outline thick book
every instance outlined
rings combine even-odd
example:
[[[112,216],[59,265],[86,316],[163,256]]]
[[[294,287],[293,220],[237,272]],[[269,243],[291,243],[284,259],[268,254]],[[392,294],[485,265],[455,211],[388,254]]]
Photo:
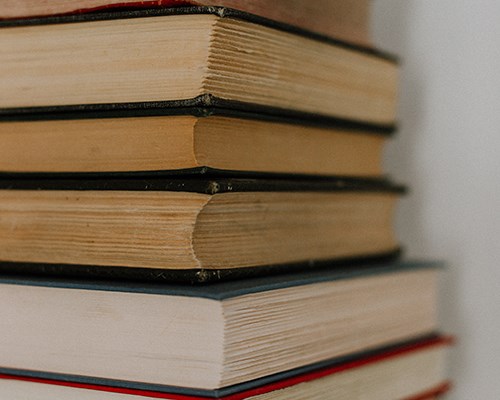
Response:
[[[220,400],[267,399],[281,400],[303,398],[310,400],[324,400],[327,392],[327,398],[339,400],[385,400],[389,399],[410,400],[433,400],[449,391],[451,384],[446,379],[444,364],[446,348],[452,343],[452,338],[435,336],[418,341],[381,349],[353,357],[346,357],[305,373],[296,372],[273,377],[235,386],[230,389],[208,392],[202,396],[191,393],[174,393],[164,390],[135,389],[124,386],[107,386],[91,379],[87,383],[68,380],[59,380],[57,375],[42,378],[35,373],[22,376],[10,374],[0,374],[0,397],[12,400],[23,400],[27,398],[31,400],[88,400],[98,398],[104,400],[144,400],[149,399],[188,400],[206,400],[211,398]]]
[[[61,14],[73,14],[115,10],[120,9],[131,9],[161,7],[206,6],[222,6],[241,10],[267,18],[303,28],[329,36],[366,46],[371,46],[370,31],[370,0],[316,0],[312,1],[304,0],[274,0],[270,2],[266,0],[153,0],[146,1],[128,0],[78,0],[74,1],[56,0],[43,1],[33,0],[3,0],[0,4],[0,19],[24,18],[45,16]]]
[[[1,275],[0,280],[0,319],[2,323],[0,347],[2,373],[42,377],[140,389],[186,393],[174,387],[197,389],[188,393],[204,396],[217,389],[225,388],[286,372],[307,372],[337,359],[432,335],[437,329],[436,301],[439,264],[423,262],[402,263],[329,270],[316,273],[299,273],[199,286],[111,282]]]
[[[8,116],[0,117],[0,172],[53,173],[66,173],[153,172],[197,169],[203,171],[216,170],[258,173],[325,175],[364,177],[382,177],[381,153],[390,130],[345,124],[322,124],[317,120],[302,120],[266,116],[262,114],[235,112],[230,110],[199,108],[165,109],[151,115],[131,112],[94,112],[70,114],[61,113]]]
[[[206,106],[259,110],[263,113],[356,121],[380,127],[392,127],[395,117],[397,64],[393,57],[377,51],[351,45],[239,11],[217,7],[181,7],[173,8],[20,20],[5,20],[0,23],[0,47],[3,53],[0,68],[0,106],[2,114],[33,112],[124,109],[139,109]]]
[[[335,260],[339,261],[383,257],[397,253],[399,248],[392,225],[393,209],[404,188],[382,180],[329,179],[266,179],[177,177],[97,177],[85,179],[61,178],[32,179],[28,176],[18,175],[10,179],[4,176],[0,183],[0,269],[52,271],[57,270],[86,275],[111,273],[117,276],[149,276],[155,279],[172,279],[202,281],[224,277],[227,271],[248,269],[258,271],[262,267],[283,269]]]

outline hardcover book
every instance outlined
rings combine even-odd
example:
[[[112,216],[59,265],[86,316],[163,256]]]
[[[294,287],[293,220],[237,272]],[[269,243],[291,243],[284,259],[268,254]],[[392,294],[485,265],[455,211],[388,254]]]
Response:
[[[69,2],[64,0],[48,0],[42,2],[37,0],[3,0],[0,4],[0,19],[11,18],[22,18],[71,13],[86,13],[107,10],[161,7],[203,6],[220,6],[232,8],[244,11],[274,20],[289,24],[337,38],[367,46],[371,46],[369,27],[370,5],[370,0],[317,0],[313,1],[301,0],[275,0],[271,2],[264,0],[151,0],[147,1],[127,0],[78,0]]]
[[[0,117],[0,172],[59,173],[157,172],[161,171],[202,170],[238,171],[252,173],[327,175],[367,177],[378,177],[382,176],[381,157],[383,145],[391,131],[352,124],[321,124],[320,120],[271,117],[263,114],[244,113],[212,108],[192,108],[188,109],[165,109],[146,115],[142,112],[99,112],[22,115]]]
[[[159,177],[64,179],[34,179],[18,175],[10,180],[4,176],[0,183],[0,269],[64,272],[81,275],[95,274],[158,279],[200,281],[217,280],[246,269],[252,271],[306,267],[315,262],[342,261],[390,256],[398,253],[399,246],[394,236],[392,218],[395,203],[404,188],[380,180],[318,179],[251,179],[235,178]]]
[[[393,57],[374,50],[358,47],[235,10],[217,7],[182,7],[173,8],[20,20],[5,20],[0,23],[2,58],[0,65],[0,106],[2,114],[61,111],[150,109],[176,107],[224,107],[246,111],[251,110],[272,114],[353,121],[389,128],[394,124],[396,96],[397,65]]]
[[[88,400],[98,398],[104,400],[143,400],[147,399],[196,400],[219,399],[217,400],[268,399],[279,400],[305,398],[312,400],[324,400],[325,396],[338,400],[385,400],[389,399],[410,400],[433,400],[446,393],[451,387],[444,374],[444,356],[451,339],[437,336],[397,346],[381,349],[352,357],[345,357],[308,372],[295,371],[234,386],[229,389],[211,391],[198,395],[187,390],[176,393],[169,392],[167,388],[160,391],[148,390],[146,384],[144,389],[134,389],[123,386],[107,386],[100,384],[98,380],[92,384],[67,380],[57,380],[57,375],[50,378],[39,378],[36,373],[24,376],[0,374],[0,396],[13,400],[23,400],[28,396],[30,400]]]
[[[1,368],[3,373],[134,389],[203,396],[232,394],[236,385],[271,376],[289,371],[305,373],[329,364],[342,357],[348,357],[387,346],[430,337],[437,330],[436,311],[436,288],[439,269],[437,264],[412,262],[330,270],[314,273],[288,274],[201,286],[186,286],[112,281],[108,282],[4,275],[0,279]],[[229,391],[211,392],[223,388]]]

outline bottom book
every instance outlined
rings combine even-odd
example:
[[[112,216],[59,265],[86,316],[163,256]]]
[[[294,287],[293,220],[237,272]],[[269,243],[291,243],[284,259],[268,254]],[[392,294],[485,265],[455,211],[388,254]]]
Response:
[[[129,388],[143,389],[143,383],[152,391],[165,386],[190,388],[202,396],[214,391],[327,361],[429,336],[438,330],[436,303],[439,264],[424,262],[402,262],[341,269],[335,268],[271,276],[200,286],[153,284],[130,282],[76,280],[56,277],[0,276],[0,367],[15,375],[23,375],[22,371],[40,371],[67,376],[94,377],[104,386],[116,386],[115,381],[126,381]]]
[[[336,399],[356,399],[385,400],[392,399],[415,400],[429,400],[438,398],[450,389],[450,383],[445,379],[444,366],[446,348],[453,341],[450,337],[432,336],[420,340],[381,349],[356,357],[344,358],[305,372],[296,371],[265,378],[200,395],[176,393],[143,389],[134,389],[123,386],[108,386],[92,383],[92,378],[87,378],[85,383],[67,380],[60,380],[54,375],[50,378],[44,377],[43,373],[22,376],[9,374],[0,374],[0,398],[14,400],[46,400],[50,399],[67,400],[88,400],[98,398],[102,400],[140,400],[145,398],[179,400],[204,400],[211,399],[230,400],[253,399],[304,399],[313,400]]]

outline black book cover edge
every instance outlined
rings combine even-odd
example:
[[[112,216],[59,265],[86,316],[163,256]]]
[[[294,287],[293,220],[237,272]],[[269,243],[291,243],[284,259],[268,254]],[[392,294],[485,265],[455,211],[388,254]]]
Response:
[[[251,119],[327,128],[336,128],[375,134],[390,135],[396,130],[396,124],[374,124],[337,117],[255,104],[219,98],[210,94],[204,94],[191,99],[126,103],[113,103],[33,107],[0,108],[0,122],[75,119],[116,118],[179,115],[191,115],[197,117],[205,117],[216,115],[239,118]]]
[[[390,181],[387,177],[383,175],[378,177],[356,177],[344,175],[325,175],[319,174],[253,171],[219,169],[205,166],[191,168],[170,170],[123,171],[99,172],[18,172],[0,171],[0,181],[11,180],[30,180],[39,179],[43,180],[60,179],[76,179],[80,180],[105,179],[170,179],[182,178],[187,179],[249,179],[270,181],[274,180],[297,181],[302,181],[309,180],[313,182],[337,181],[339,187],[345,184],[341,182],[355,182],[368,185],[376,186],[380,184],[388,185]]]
[[[385,179],[354,178],[340,177],[317,177],[305,179],[303,175],[277,175],[254,177],[246,177],[247,173],[233,171],[233,177],[221,176],[208,176],[200,175],[201,168],[197,174],[173,175],[165,175],[161,174],[153,175],[148,174],[128,175],[124,173],[112,175],[103,174],[86,176],[83,180],[81,176],[46,174],[37,175],[21,173],[8,173],[0,174],[0,190],[105,190],[128,191],[165,191],[192,192],[211,195],[229,192],[375,192],[401,194],[406,193],[406,188],[401,185],[397,185]]]
[[[217,399],[254,389],[269,384],[322,369],[335,367],[343,364],[366,358],[377,356],[403,348],[418,345],[419,343],[437,341],[444,336],[437,332],[428,332],[430,333],[403,341],[379,347],[374,349],[370,349],[305,366],[282,372],[261,378],[227,387],[213,390],[201,389],[135,382],[93,377],[37,371],[25,370],[0,367],[0,374],[4,374],[32,378],[46,379],[58,381],[121,388],[164,393],[176,394],[188,396],[199,396],[209,398]]]
[[[32,279],[32,282],[39,281],[66,282],[70,279],[76,279],[80,282],[101,282],[109,285],[115,282],[141,282],[142,286],[150,284],[202,285],[206,286],[235,281],[250,283],[249,279],[261,278],[263,280],[276,279],[286,281],[288,274],[301,273],[312,275],[319,277],[330,270],[343,271],[353,273],[363,273],[379,271],[377,266],[396,261],[401,256],[402,250],[398,248],[384,253],[354,257],[348,257],[331,260],[309,260],[302,262],[251,267],[220,269],[160,269],[129,267],[68,264],[58,264],[19,262],[0,261],[0,273],[3,279]]]
[[[200,118],[216,116],[259,120],[263,121],[335,129],[349,130],[354,132],[378,134],[388,136],[392,135],[397,128],[396,125],[379,125],[319,114],[297,111],[218,98],[210,94],[204,94],[191,99],[181,100],[123,103],[94,104],[12,108],[0,108],[0,122],[27,121],[66,120],[160,116],[178,116],[189,115]]]
[[[377,133],[389,134],[395,130],[395,124],[378,124],[352,120],[319,114],[248,103],[219,98],[210,94],[204,94],[191,99],[126,103],[114,103],[79,105],[28,107],[8,108],[0,109],[0,121],[51,119],[87,118],[160,115],[172,115],[191,114],[197,116],[204,116],[216,113],[223,115],[234,113],[253,118],[275,118],[294,123],[329,127],[336,126],[347,129],[370,131]],[[396,63],[395,57],[373,49],[347,43],[292,26],[233,9],[221,7],[201,7],[179,7],[159,9],[149,9],[106,13],[106,12],[13,20],[0,20],[0,28],[7,27],[79,22],[174,15],[207,14],[212,14],[222,18],[236,18],[296,34],[342,47],[361,52]]]

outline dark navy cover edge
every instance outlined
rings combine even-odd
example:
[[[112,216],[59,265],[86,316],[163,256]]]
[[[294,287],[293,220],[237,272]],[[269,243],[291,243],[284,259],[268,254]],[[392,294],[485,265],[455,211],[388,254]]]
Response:
[[[245,279],[213,283],[208,285],[193,285],[127,281],[123,280],[110,281],[68,278],[51,276],[42,276],[11,274],[3,272],[0,276],[0,284],[47,287],[67,289],[105,291],[191,297],[204,298],[218,301],[254,293],[318,283],[349,279],[354,279],[382,274],[401,273],[412,271],[430,269],[441,269],[444,263],[435,261],[403,261],[403,262],[334,268],[287,273],[265,276],[261,276]]]

